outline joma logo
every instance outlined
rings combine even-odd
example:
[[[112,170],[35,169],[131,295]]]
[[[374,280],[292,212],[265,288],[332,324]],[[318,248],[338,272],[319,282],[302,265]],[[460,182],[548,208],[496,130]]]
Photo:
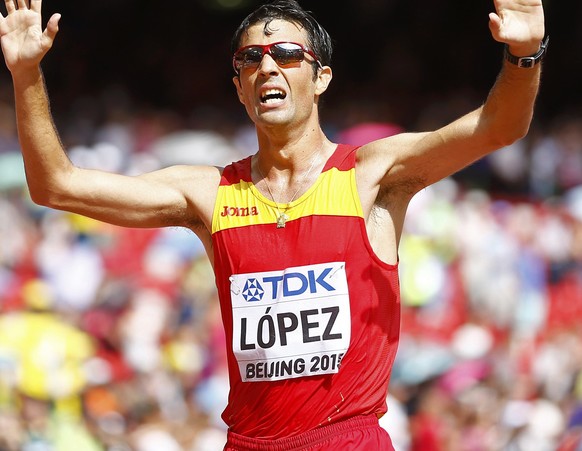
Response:
[[[258,216],[259,214],[257,207],[234,207],[224,206],[222,211],[220,215],[223,217],[239,217]]]

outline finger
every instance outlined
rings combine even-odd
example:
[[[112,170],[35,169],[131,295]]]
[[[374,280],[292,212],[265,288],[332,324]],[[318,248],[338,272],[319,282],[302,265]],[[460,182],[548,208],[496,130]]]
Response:
[[[501,28],[501,24],[502,22],[501,17],[494,13],[489,13],[489,23],[495,27],[497,29]]]
[[[42,0],[30,0],[30,8],[31,10],[36,12],[39,13],[41,12]]]
[[[57,13],[52,15],[47,24],[47,26],[43,33],[43,39],[47,47],[52,47],[52,44],[59,30],[58,24],[61,18],[60,14]]]
[[[500,32],[501,21],[500,18],[494,13],[490,13],[489,16],[489,28],[492,36],[494,40],[500,42],[500,36],[499,38]]]
[[[18,9],[28,9],[28,7],[25,0],[17,0]]]
[[[16,10],[16,7],[13,0],[5,0],[6,10],[7,8],[7,13],[10,14]]]
[[[495,13],[490,13],[489,16],[489,26],[491,31],[495,34],[499,33],[500,30],[502,25],[502,19]]]

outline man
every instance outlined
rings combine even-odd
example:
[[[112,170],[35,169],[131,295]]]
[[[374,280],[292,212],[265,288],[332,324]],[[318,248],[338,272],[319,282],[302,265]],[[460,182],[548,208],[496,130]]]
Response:
[[[492,38],[507,45],[503,68],[484,106],[434,132],[400,134],[356,148],[334,144],[325,136],[319,124],[318,101],[332,80],[330,39],[324,29],[293,0],[281,0],[262,6],[245,19],[234,38],[234,82],[239,98],[256,127],[259,149],[255,155],[225,168],[177,166],[134,177],[77,168],[70,163],[56,133],[39,64],[56,37],[60,15],[52,15],[44,32],[41,27],[41,0],[5,0],[7,13],[0,21],[0,37],[6,63],[13,76],[18,127],[30,192],[35,202],[123,226],[138,227],[186,226],[203,241],[215,270],[227,340],[230,383],[229,403],[222,417],[230,428],[226,449],[392,450],[388,435],[377,423],[384,412],[388,381],[399,335],[398,246],[408,202],[419,190],[455,172],[479,158],[524,136],[528,131],[540,79],[540,61],[545,49],[543,8],[540,0],[494,0],[496,12],[489,15]]]

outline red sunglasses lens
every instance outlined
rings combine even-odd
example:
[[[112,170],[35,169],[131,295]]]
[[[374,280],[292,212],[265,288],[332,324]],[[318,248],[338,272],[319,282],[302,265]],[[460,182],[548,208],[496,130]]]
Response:
[[[253,67],[259,65],[265,53],[267,53],[280,65],[285,65],[303,61],[305,49],[300,45],[295,43],[285,42],[262,46],[260,45],[244,47],[236,52],[234,56],[234,65],[236,70],[239,71],[244,67]]]

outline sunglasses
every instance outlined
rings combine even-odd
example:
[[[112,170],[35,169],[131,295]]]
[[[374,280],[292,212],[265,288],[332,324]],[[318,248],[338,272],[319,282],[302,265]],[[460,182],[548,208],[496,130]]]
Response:
[[[320,68],[322,68],[321,64],[314,53],[306,47],[300,44],[292,42],[277,42],[265,45],[251,45],[240,48],[233,54],[233,68],[238,76],[242,68],[256,68],[261,62],[265,54],[269,54],[279,66],[283,66],[301,62],[305,59],[305,52],[313,58]]]

